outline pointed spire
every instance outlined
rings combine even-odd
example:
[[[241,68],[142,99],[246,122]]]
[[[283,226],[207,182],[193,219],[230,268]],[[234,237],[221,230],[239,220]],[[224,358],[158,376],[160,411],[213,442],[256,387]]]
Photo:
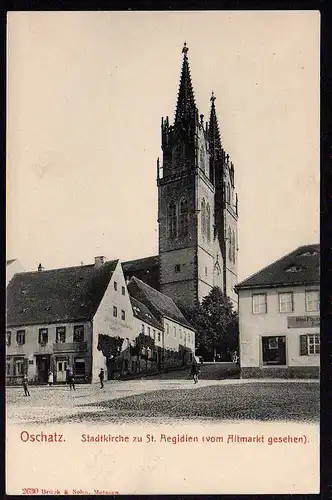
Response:
[[[216,155],[221,152],[222,148],[220,135],[217,117],[215,107],[215,102],[216,98],[213,91],[210,99],[211,103],[210,119],[209,124],[209,137],[210,149],[212,154]]]
[[[181,121],[187,122],[195,117],[196,108],[193,90],[187,53],[189,49],[187,46],[186,41],[182,50],[183,56],[183,60],[182,67],[179,90],[176,111],[175,119],[175,123]]]

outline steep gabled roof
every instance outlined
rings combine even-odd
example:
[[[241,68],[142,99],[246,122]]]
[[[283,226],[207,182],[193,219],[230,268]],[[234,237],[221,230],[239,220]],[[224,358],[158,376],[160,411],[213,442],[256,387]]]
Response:
[[[193,328],[188,322],[174,302],[171,298],[154,289],[140,280],[134,277],[133,276],[128,285],[128,291],[131,297],[132,297],[146,305],[155,317],[161,322],[163,317],[166,317],[175,321],[189,328]]]
[[[101,266],[90,265],[34,272],[19,273],[14,276],[7,288],[7,327],[35,324],[47,324],[60,322],[81,321],[92,319],[102,299],[119,260],[105,262]]]
[[[159,255],[155,256],[151,256],[139,259],[128,261],[122,263],[122,267],[125,277],[130,279],[133,275],[134,276],[156,289],[159,290],[160,286],[159,275]]]
[[[142,321],[152,325],[152,326],[161,330],[163,329],[161,322],[156,319],[146,305],[134,298],[134,297],[130,296],[130,300],[132,305],[134,316],[138,319]]]
[[[313,244],[299,247],[290,253],[269,265],[251,276],[245,280],[236,285],[236,290],[247,288],[285,286],[318,284],[320,277],[320,248],[319,244]]]
[[[17,260],[18,259],[11,259],[6,261],[6,266],[7,266],[11,264]]]

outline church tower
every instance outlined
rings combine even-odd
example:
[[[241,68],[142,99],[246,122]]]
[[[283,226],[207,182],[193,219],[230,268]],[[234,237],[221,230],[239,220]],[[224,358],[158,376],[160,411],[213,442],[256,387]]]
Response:
[[[204,123],[204,117],[196,108],[188,58],[188,47],[184,43],[181,75],[174,124],[170,125],[168,117],[162,120],[161,127],[163,156],[161,165],[157,163],[159,244],[160,291],[169,296],[179,304],[190,306],[207,295],[213,286],[218,286],[234,300],[236,295],[233,289],[237,278],[237,198],[234,192],[234,167],[222,148],[213,94],[211,98],[211,109],[209,123]]]

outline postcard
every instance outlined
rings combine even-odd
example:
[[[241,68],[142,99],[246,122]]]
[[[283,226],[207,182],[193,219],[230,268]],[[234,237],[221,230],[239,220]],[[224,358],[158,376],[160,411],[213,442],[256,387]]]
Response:
[[[205,11],[139,12],[19,11],[7,13],[7,142],[6,493],[18,495],[223,494],[306,494],[319,492],[320,331],[319,234],[319,79],[320,15],[315,11]]]

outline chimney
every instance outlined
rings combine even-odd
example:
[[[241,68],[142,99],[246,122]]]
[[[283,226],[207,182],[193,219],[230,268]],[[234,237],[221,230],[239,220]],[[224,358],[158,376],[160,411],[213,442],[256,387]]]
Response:
[[[40,272],[44,270],[44,269],[41,263],[38,265],[38,271]]]
[[[106,261],[106,257],[102,256],[98,256],[96,257],[95,258],[95,267],[99,267],[103,265],[105,262]]]

